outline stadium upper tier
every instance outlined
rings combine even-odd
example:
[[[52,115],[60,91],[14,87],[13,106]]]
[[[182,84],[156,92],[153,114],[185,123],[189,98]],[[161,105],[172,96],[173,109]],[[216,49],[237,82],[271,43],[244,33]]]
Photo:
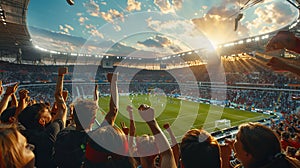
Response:
[[[96,64],[94,65],[69,65],[68,67],[70,72],[66,77],[66,82],[71,82],[71,80],[78,82],[97,82],[101,83],[106,82],[105,74],[108,72],[120,72],[120,82],[129,82],[134,81],[152,83],[186,83],[184,84],[201,83],[202,85],[209,84],[207,85],[213,84],[243,86],[247,85],[252,86],[288,88],[292,89],[299,88],[300,81],[298,76],[287,72],[275,73],[271,68],[266,65],[267,63],[264,56],[257,55],[254,57],[246,54],[246,55],[235,57],[230,56],[222,58],[223,71],[219,74],[212,74],[205,65],[192,66],[183,68],[178,68],[170,70],[162,70],[152,71],[126,67],[120,67],[104,68]],[[25,65],[20,66],[17,64],[1,61],[0,68],[1,71],[0,78],[6,84],[17,81],[21,83],[54,83],[56,80],[56,71],[58,65]],[[224,75],[224,78],[219,78],[215,79],[215,76],[220,76]]]
[[[186,68],[180,68],[167,71],[163,70],[156,71],[142,70],[131,68],[124,68],[120,69],[116,67],[109,69],[93,66],[80,65],[76,66],[68,66],[69,73],[65,75],[65,88],[69,91],[70,97],[92,96],[94,84],[98,82],[101,95],[109,94],[109,85],[106,78],[107,72],[119,72],[119,77],[118,84],[121,95],[126,93],[145,94],[156,90],[166,95],[179,96],[199,102],[206,103],[216,102],[220,101],[225,102],[227,106],[250,111],[256,110],[283,111],[295,111],[299,105],[300,102],[291,100],[293,96],[300,96],[300,79],[298,77],[283,73],[275,73],[266,66],[264,62],[260,58],[256,58],[244,56],[244,58],[237,57],[235,58],[225,58],[222,60],[225,70],[225,81],[221,82],[214,82],[204,66],[203,65]],[[16,82],[20,82],[20,89],[24,87],[29,90],[32,98],[39,100],[52,100],[55,89],[55,83],[57,76],[57,70],[59,66],[55,65],[48,66],[44,65],[19,65],[6,62],[0,62],[0,79],[2,79],[4,87]],[[218,94],[218,99],[214,98],[214,94]],[[230,59],[239,59],[234,62]]]

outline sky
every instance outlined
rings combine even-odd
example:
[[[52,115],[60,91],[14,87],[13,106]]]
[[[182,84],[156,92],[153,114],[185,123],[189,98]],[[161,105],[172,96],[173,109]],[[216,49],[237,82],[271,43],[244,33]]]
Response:
[[[161,57],[171,55],[182,52],[204,48],[213,48],[219,44],[270,32],[277,30],[289,24],[297,18],[299,13],[297,9],[284,0],[265,0],[255,5],[252,4],[257,0],[213,0],[75,0],[75,5],[71,6],[64,0],[30,0],[27,13],[27,22],[33,43],[41,48],[47,49],[53,51],[82,53],[99,54],[108,53],[112,55],[146,57]],[[244,14],[238,25],[238,29],[234,32],[234,21],[239,13]]]

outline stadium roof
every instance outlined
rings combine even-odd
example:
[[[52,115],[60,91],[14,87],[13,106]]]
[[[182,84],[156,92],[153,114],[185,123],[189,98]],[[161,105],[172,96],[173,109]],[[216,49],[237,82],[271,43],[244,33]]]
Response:
[[[27,28],[26,19],[27,9],[29,2],[29,0],[2,0],[0,6],[0,15],[1,19],[0,30],[0,49],[3,49],[15,51],[18,50],[21,46],[21,48],[25,48],[31,46],[32,46],[30,35]]]

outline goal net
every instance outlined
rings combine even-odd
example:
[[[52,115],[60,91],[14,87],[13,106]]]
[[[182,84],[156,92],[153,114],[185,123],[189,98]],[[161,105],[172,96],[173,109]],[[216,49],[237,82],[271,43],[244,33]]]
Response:
[[[230,128],[231,126],[231,121],[226,119],[222,119],[220,120],[216,120],[215,123],[215,128],[221,129]]]

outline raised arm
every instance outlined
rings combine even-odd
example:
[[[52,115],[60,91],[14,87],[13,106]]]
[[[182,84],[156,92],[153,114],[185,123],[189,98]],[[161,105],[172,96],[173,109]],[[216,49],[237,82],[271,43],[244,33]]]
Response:
[[[8,103],[11,96],[12,95],[15,93],[18,87],[18,83],[13,84],[15,85],[9,86],[7,87],[3,97],[1,101],[0,102],[0,114],[8,107]]]
[[[130,147],[133,147],[133,141],[135,136],[136,130],[135,124],[133,116],[133,108],[131,106],[127,106],[127,108],[126,108],[129,114],[130,123],[129,134],[128,142]]]
[[[143,120],[145,120],[151,131],[155,137],[155,141],[158,147],[158,149],[166,149],[165,151],[161,152],[161,168],[176,168],[176,165],[172,150],[168,141],[166,137],[160,128],[157,122],[154,117],[154,109],[150,107],[149,108],[142,110],[138,110],[140,115],[141,116]]]
[[[105,119],[101,125],[102,126],[106,125],[108,124],[113,126],[116,118],[117,116],[118,110],[119,98],[117,84],[118,77],[118,73],[108,73],[107,76],[108,82],[110,82],[110,92],[111,96],[110,99],[109,110],[105,117]]]
[[[173,153],[175,161],[176,164],[180,162],[178,162],[179,160],[180,151],[179,144],[177,142],[176,138],[173,132],[170,127],[169,123],[164,124],[163,126],[167,131],[170,136],[172,144],[171,146],[172,146]]]
[[[19,91],[19,103],[16,109],[16,112],[14,116],[16,118],[18,118],[18,116],[21,112],[23,110],[28,106],[30,97],[28,96],[29,92],[28,90],[24,89],[23,89]]]
[[[10,107],[7,108],[14,107],[18,107],[18,101],[16,96],[14,92],[11,96],[11,102]]]
[[[64,127],[66,124],[67,108],[66,103],[63,97],[63,84],[64,76],[68,71],[68,69],[66,68],[62,68],[62,67],[58,69],[58,76],[56,85],[55,96],[54,94],[57,107],[57,111],[54,117],[53,116],[53,120],[59,119],[62,120]]]
[[[99,85],[95,84],[94,93],[94,101],[98,102],[99,100],[99,95],[98,86]]]

